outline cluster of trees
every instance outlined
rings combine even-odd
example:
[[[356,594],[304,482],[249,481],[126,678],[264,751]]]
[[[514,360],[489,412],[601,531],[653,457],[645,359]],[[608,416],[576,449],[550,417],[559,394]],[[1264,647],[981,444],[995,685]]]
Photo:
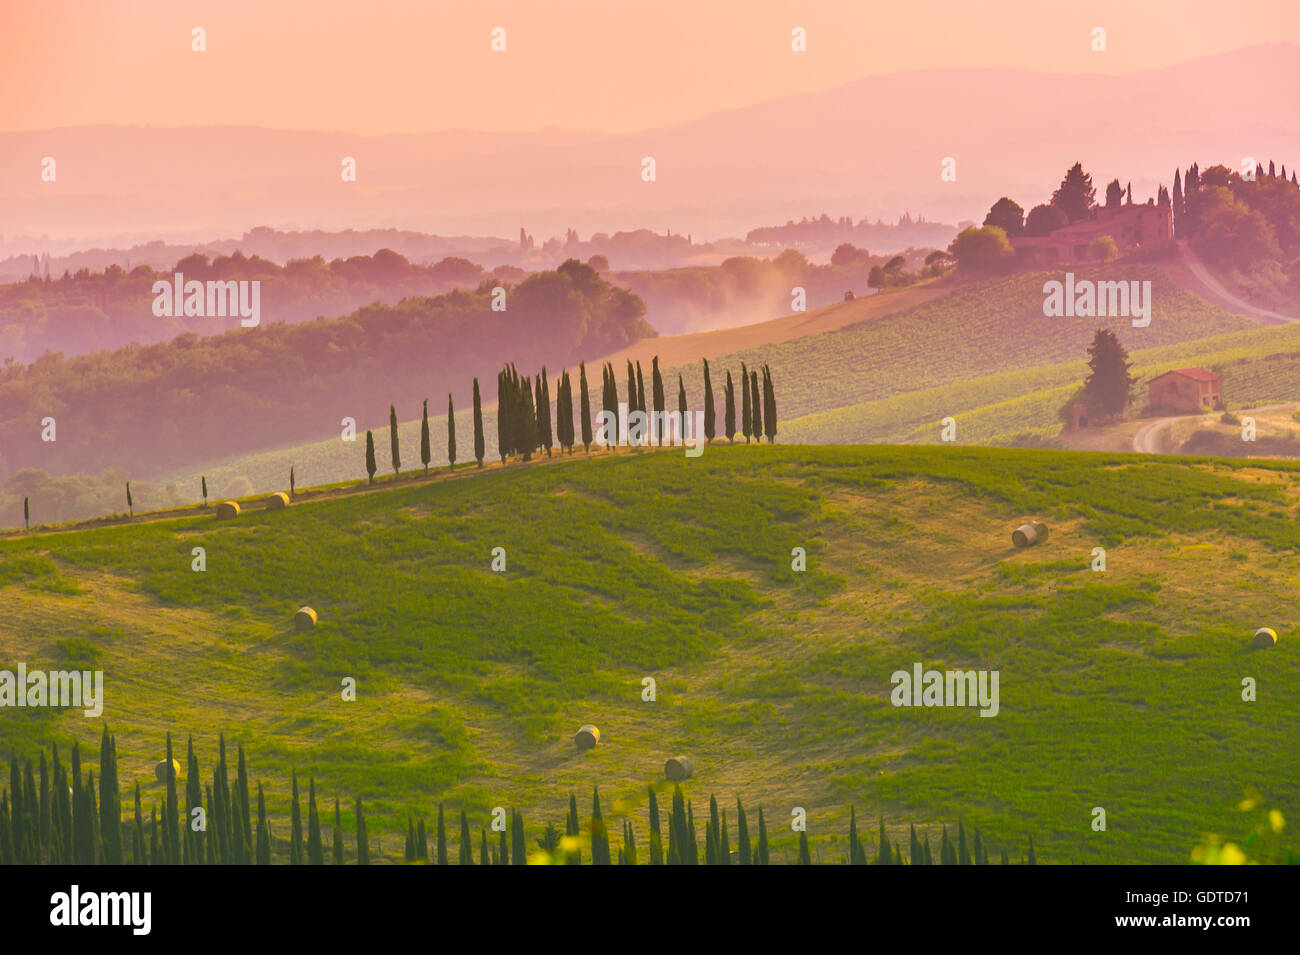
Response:
[[[554,271],[534,274],[506,290],[505,311],[492,309],[501,298],[488,287],[456,291],[434,298],[409,298],[394,306],[372,304],[346,317],[294,324],[274,323],[203,338],[188,334],[169,342],[66,359],[49,353],[27,366],[0,367],[0,477],[29,466],[60,473],[129,466],[136,473],[169,470],[191,463],[318,436],[368,405],[421,401],[431,375],[488,374],[506,350],[529,362],[562,364],[590,354],[609,353],[655,332],[643,319],[645,305],[633,293],[605,282],[595,270],[572,259]],[[43,442],[39,423],[47,416],[57,420],[57,441]]]
[[[11,757],[8,789],[0,790],[0,865],[201,864],[267,865],[287,855],[288,864],[345,864],[346,859],[340,800],[335,799],[330,843],[326,840],[313,777],[309,777],[305,818],[297,774],[292,774],[287,846],[273,834],[262,782],[256,785],[256,813],[243,745],[239,745],[233,783],[223,735],[210,782],[203,782],[192,739],[188,741],[183,785],[169,733],[159,775],[163,787],[145,822],[141,786],[136,783],[132,819],[123,822],[115,739],[105,726],[100,746],[98,799],[94,771],[82,766],[78,742],[72,745],[70,767],[63,767],[57,744],[51,745],[51,761],[41,751],[37,765]],[[726,811],[710,796],[702,851],[692,803],[676,785],[665,820],[654,787],[648,787],[648,823],[642,855],[631,819],[623,819],[620,837],[612,840],[595,786],[590,817],[583,826],[575,794],[571,794],[563,832],[551,821],[530,848],[522,813],[512,809],[491,837],[485,825],[475,839],[465,810],[460,811],[456,863],[505,866],[539,862],[582,865],[585,845],[592,865],[769,865],[772,857],[764,811],[760,805],[752,835],[744,804],[737,798],[734,850]],[[936,854],[928,836],[911,827],[908,847],[888,838],[882,818],[876,840],[859,836],[855,811],[851,806],[847,854],[832,861],[869,865],[873,841],[876,865],[989,865],[989,847],[977,828],[969,844],[964,823],[959,821],[955,840],[944,826]],[[403,857],[407,863],[451,864],[453,855],[444,808],[439,804],[432,838],[423,819],[409,816]],[[371,862],[371,847],[361,798],[355,799],[353,861],[362,866]],[[814,863],[806,827],[799,834],[798,864]],[[1031,835],[1024,864],[1037,863]],[[1000,863],[1010,864],[1004,849]]]
[[[154,281],[171,282],[178,271],[188,280],[259,281],[263,321],[297,323],[325,315],[343,315],[375,301],[393,304],[406,297],[438,295],[459,288],[473,288],[487,281],[503,284],[507,278],[486,273],[482,267],[461,257],[448,257],[430,266],[418,265],[386,248],[372,254],[328,261],[320,256],[291,260],[283,265],[238,251],[212,257],[196,252],[177,260],[175,266],[156,270],[142,263],[129,270],[115,264],[95,273],[84,267],[55,278],[37,271],[43,266],[34,260],[32,277],[0,288],[0,357],[28,363],[48,350],[74,355],[136,343],[146,344],[168,340],[186,332],[208,335],[239,328],[239,317],[157,318],[152,311]]]
[[[1285,164],[1279,170],[1271,159],[1266,167],[1260,162],[1249,176],[1217,164],[1201,171],[1196,164],[1175,172],[1171,202],[1176,235],[1187,240],[1212,265],[1230,288],[1247,298],[1291,311],[1300,299],[1300,188],[1294,168],[1288,177]]]
[[[561,372],[554,401],[545,365],[536,377],[521,376],[512,362],[497,374],[497,449],[503,464],[513,456],[526,462],[543,450],[549,458],[555,448],[572,455],[579,440],[588,454],[601,435],[596,433],[585,363],[578,364],[579,393],[576,404],[569,370]],[[769,366],[751,371],[742,363],[740,378],[740,433],[747,441],[775,440],[778,417],[775,390]],[[639,411],[662,422],[672,413],[667,405],[664,383],[656,355],[651,364],[651,407],[646,400],[645,382],[640,361],[628,361],[625,398],[629,414]],[[613,365],[607,362],[603,367],[599,409],[619,421],[619,384]],[[709,443],[717,436],[716,406],[708,361],[703,360],[704,390],[703,406],[704,438]],[[729,370],[724,385],[723,433],[733,444],[737,430],[736,385]],[[473,379],[473,438],[476,466],[483,467],[485,444],[478,378]],[[395,406],[390,404],[390,454],[394,475],[401,474],[401,453]],[[457,454],[453,398],[448,394],[448,461],[454,470]],[[373,483],[378,467],[373,431],[367,431],[365,457],[368,480]],[[421,426],[421,461],[427,474],[430,457],[427,398]],[[679,373],[676,413],[683,428],[690,412],[684,381]],[[661,447],[669,430],[655,429]]]
[[[854,241],[897,248],[901,245],[932,245],[949,239],[955,230],[954,226],[941,223],[927,222],[923,216],[913,217],[906,213],[899,217],[896,223],[872,222],[864,218],[855,222],[848,216],[833,218],[824,213],[815,217],[803,217],[800,221],[789,220],[784,225],[763,227],[750,230],[745,237],[746,243],[767,245],[806,244],[827,244],[839,241]]]

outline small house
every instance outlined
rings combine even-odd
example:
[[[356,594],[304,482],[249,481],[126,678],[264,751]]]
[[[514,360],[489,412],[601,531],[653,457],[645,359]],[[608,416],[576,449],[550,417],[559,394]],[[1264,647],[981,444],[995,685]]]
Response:
[[[1221,404],[1221,375],[1198,368],[1185,368],[1166,372],[1148,382],[1149,404],[1153,407],[1179,411],[1194,412],[1211,410]]]

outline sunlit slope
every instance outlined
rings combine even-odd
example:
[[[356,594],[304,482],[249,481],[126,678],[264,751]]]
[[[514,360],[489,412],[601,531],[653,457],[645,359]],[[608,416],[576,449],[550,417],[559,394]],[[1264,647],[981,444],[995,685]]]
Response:
[[[227,522],[196,518],[0,542],[0,657],[6,664],[98,666],[106,672],[106,718],[118,738],[124,784],[144,783],[147,803],[160,797],[152,773],[166,730],[207,740],[222,730],[246,746],[255,778],[266,781],[272,812],[284,817],[289,769],[313,774],[326,796],[362,794],[386,854],[399,851],[408,813],[467,808],[475,831],[493,806],[518,806],[534,825],[562,818],[569,792],[599,784],[610,806],[644,809],[644,791],[672,754],[694,757],[693,797],[762,803],[772,820],[805,806],[813,839],[843,839],[848,804],[895,827],[953,825],[959,814],[1017,859],[1030,833],[1044,860],[1182,862],[1203,831],[1233,832],[1242,788],[1258,788],[1291,819],[1300,817],[1294,730],[1300,711],[1295,592],[1300,581],[1300,466],[947,447],[778,447],[712,447],[696,460],[675,451],[524,467],[245,515]],[[915,665],[1000,671],[1000,711],[990,719],[969,708],[894,708],[889,675]],[[29,708],[2,714],[0,752],[30,753],[50,739],[97,749],[99,720]],[[1015,551],[1010,530],[1031,515],[1051,525],[1047,544]],[[578,754],[570,737],[586,721],[602,728],[600,746]],[[1249,651],[1250,634],[1264,624],[1282,635],[1274,650]],[[321,614],[315,632],[294,632],[292,613],[306,603]],[[1108,832],[1090,830],[1092,807],[1108,810]],[[1242,678],[1258,681],[1258,702],[1241,701]],[[807,549],[807,572],[791,572],[794,547]],[[1105,573],[1089,570],[1094,547],[1107,549]],[[340,700],[345,677],[357,679],[357,702]],[[206,548],[207,571],[191,570],[193,547]],[[490,570],[495,547],[504,548],[506,570]],[[645,678],[657,681],[657,700],[642,700]]]

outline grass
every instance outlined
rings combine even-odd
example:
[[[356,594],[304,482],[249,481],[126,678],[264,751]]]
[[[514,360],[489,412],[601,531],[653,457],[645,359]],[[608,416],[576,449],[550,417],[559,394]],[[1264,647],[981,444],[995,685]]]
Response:
[[[912,821],[933,835],[960,815],[1017,859],[1030,833],[1045,861],[1183,862],[1204,831],[1235,832],[1233,805],[1247,786],[1260,790],[1291,819],[1300,818],[1299,759],[1290,731],[1300,714],[1294,593],[1300,578],[1300,464],[970,448],[712,447],[699,459],[654,452],[521,468],[242,515],[232,522],[187,518],[0,542],[0,656],[35,666],[92,660],[105,671],[105,718],[117,737],[124,785],[142,782],[147,803],[160,798],[151,772],[169,730],[211,755],[218,730],[247,747],[253,781],[265,780],[277,837],[286,833],[289,770],[314,774],[322,800],[359,794],[386,855],[399,853],[407,814],[466,809],[476,830],[494,806],[520,807],[531,829],[562,817],[569,793],[600,785],[608,817],[632,811],[643,828],[645,785],[660,781],[666,757],[688,752],[697,766],[687,794],[763,805],[772,820],[805,806],[814,843],[840,845],[850,802],[900,835]],[[893,708],[889,674],[914,664],[999,669],[1002,711],[991,720],[964,709]],[[64,712],[12,709],[0,723],[0,751],[34,756],[40,744],[78,740],[92,759],[101,725]],[[1010,545],[1010,530],[1030,515],[1050,523],[1050,542],[1021,552]],[[570,737],[586,721],[603,731],[596,750],[578,754]],[[1280,632],[1276,650],[1249,652],[1248,637],[1261,624]],[[305,603],[321,612],[314,632],[294,632],[291,615]],[[1089,830],[1091,807],[1107,808],[1109,832]],[[1259,702],[1241,702],[1242,677],[1259,681]],[[1107,572],[1088,570],[1094,547],[1108,548]],[[808,550],[808,572],[791,572],[792,548]],[[190,570],[193,547],[206,548],[207,572]],[[357,679],[357,702],[340,700],[343,678]],[[492,548],[506,549],[507,571],[490,571]],[[642,702],[642,679],[656,678],[657,701]]]

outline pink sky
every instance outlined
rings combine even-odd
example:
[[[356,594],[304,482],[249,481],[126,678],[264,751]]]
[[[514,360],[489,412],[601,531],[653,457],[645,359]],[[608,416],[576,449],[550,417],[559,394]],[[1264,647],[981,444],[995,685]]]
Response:
[[[1262,0],[1226,6],[1221,0],[989,0],[929,0],[889,3],[819,0],[332,0],[106,0],[4,0],[0,23],[0,131],[101,123],[167,125],[241,124],[372,133],[449,129],[532,130],[547,127],[628,131],[657,127],[787,94],[822,90],[865,75],[917,68],[997,66],[1070,73],[1129,73],[1265,42],[1300,41],[1300,0]],[[507,52],[490,52],[490,30],[499,25],[507,30]],[[206,28],[208,52],[190,52],[191,27]],[[808,53],[791,53],[791,28],[807,29]],[[1090,30],[1106,27],[1108,52],[1090,51]]]

